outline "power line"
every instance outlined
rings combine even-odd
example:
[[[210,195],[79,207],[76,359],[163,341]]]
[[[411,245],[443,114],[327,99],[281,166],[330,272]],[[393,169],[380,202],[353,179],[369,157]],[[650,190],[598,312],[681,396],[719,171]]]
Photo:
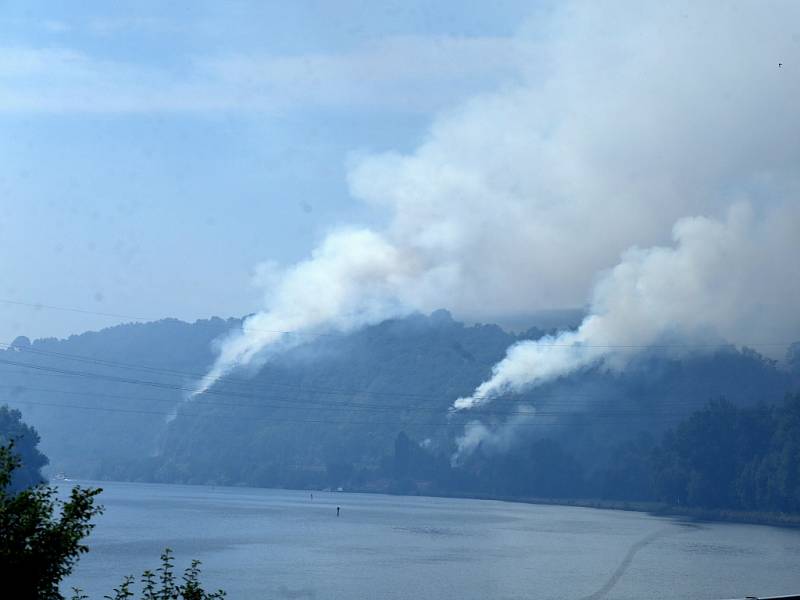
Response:
[[[363,389],[351,390],[304,386],[290,383],[262,380],[258,383],[223,375],[218,381],[247,389],[274,392],[268,386],[275,386],[293,390],[299,393],[345,396],[389,396],[423,399],[441,399],[444,394],[430,394],[380,391]],[[122,377],[113,375],[71,370],[19,362],[0,360],[3,363],[40,371],[40,375],[91,378],[126,384],[141,385],[180,392],[193,393],[196,389],[184,385]],[[202,381],[209,376],[170,369],[136,364],[58,352],[16,347],[20,351],[36,355],[53,357],[117,369],[136,370],[174,377],[181,377]],[[292,402],[291,406],[269,405],[275,408],[284,408],[296,410],[313,408],[327,410],[342,406],[349,411],[377,410],[424,411],[425,408],[403,405],[371,404],[360,402],[354,404],[345,400],[339,403],[295,398],[284,402]],[[105,313],[0,299],[0,302],[101,315],[139,319],[135,317],[113,313]],[[562,395],[552,395],[536,394],[534,400],[558,400],[561,406],[581,406],[587,403],[576,398],[566,398]],[[262,396],[228,391],[223,389],[207,389],[203,394],[258,399],[261,406],[265,406]],[[530,400],[517,397],[493,399],[495,403],[499,400],[508,400],[518,405]],[[569,396],[592,398],[598,394],[582,394],[572,391]],[[485,408],[470,409],[469,414],[488,414]],[[509,410],[493,414],[510,415]],[[0,346],[13,347],[8,343],[0,343]],[[479,395],[476,400],[488,399]],[[312,407],[302,407],[303,403]],[[432,409],[434,413],[440,410]]]
[[[65,307],[48,304],[26,302],[0,298],[0,303],[10,305],[21,306],[41,310],[43,309],[114,318],[125,319],[136,322],[156,322],[169,317],[151,318],[141,317],[117,313],[97,311],[71,307]],[[325,337],[336,337],[337,334],[324,333],[320,332],[308,332],[285,330],[274,330],[248,327],[247,330],[252,331],[290,335],[295,335]]]
[[[262,379],[257,382],[229,376],[218,377],[219,382],[256,390],[273,391],[269,386],[291,389],[303,393],[308,393],[341,396],[359,396],[363,395],[421,399],[440,399],[443,394],[439,394],[390,391],[383,391],[364,389],[341,389],[313,386],[308,386]],[[58,358],[113,368],[141,371],[202,381],[209,376],[196,373],[138,364],[58,352],[16,347],[17,351],[31,354]],[[570,396],[596,397],[596,394],[582,394],[578,392],[571,392]],[[561,396],[537,394],[536,399],[542,399]],[[13,348],[12,344],[5,342],[0,342],[0,347]],[[181,387],[182,391],[193,393],[195,388]],[[474,396],[476,400],[488,399],[484,396]],[[452,396],[470,392],[466,392],[451,392]]]
[[[407,414],[412,413],[430,412],[441,414],[443,409],[427,409],[423,407],[398,407],[382,405],[374,406],[360,404],[351,406],[323,404],[315,406],[298,406],[297,401],[278,399],[292,404],[277,404],[266,402],[259,396],[239,393],[225,393],[207,390],[206,394],[224,397],[252,398],[259,400],[259,404],[251,404],[216,402],[205,402],[201,400],[177,404],[178,408],[184,408],[179,414],[188,416],[231,417],[235,415],[196,415],[186,412],[185,407],[190,407],[195,403],[216,406],[235,406],[241,408],[271,408],[294,411],[299,410],[334,411],[342,408],[347,412],[377,412],[399,408]],[[185,391],[189,389],[178,385],[81,371],[73,371],[0,359],[0,364],[8,364],[44,372],[154,387],[174,391]],[[527,413],[513,410],[501,411],[478,408],[453,414],[458,416],[445,423],[437,424],[428,422],[423,424],[445,427],[458,424],[454,422],[489,416],[547,418],[577,415],[575,410],[558,411],[551,408],[534,409]],[[588,416],[593,419],[618,419],[647,418],[653,416],[668,416],[661,408],[689,408],[698,407],[698,402],[672,402],[650,408],[645,412],[637,412],[630,409],[611,409],[593,410]],[[65,407],[89,410],[102,410],[124,412],[141,412],[145,414],[162,414],[166,416],[176,416],[177,410],[165,413],[135,409],[116,409],[109,407],[92,407],[39,402],[43,406]],[[14,389],[81,395],[81,392],[27,388],[23,386],[2,386]],[[382,423],[375,421],[361,422],[343,421],[331,424],[362,424],[377,425]],[[147,398],[118,396],[119,399],[135,400],[141,402],[149,402],[157,399]],[[582,401],[579,405],[572,403],[572,407],[584,407],[587,403]],[[561,408],[569,408],[571,404],[561,401]],[[114,397],[108,394],[85,394],[98,396]],[[20,402],[37,404],[37,402],[20,399]],[[535,425],[548,426],[553,424],[540,422]],[[317,422],[312,419],[299,422]],[[683,415],[687,411],[681,411],[677,416]],[[398,424],[398,420],[393,422],[384,424]],[[168,399],[160,399],[157,401],[171,401]]]
[[[373,390],[357,389],[353,390],[328,388],[312,388],[289,383],[270,381],[262,381],[258,383],[248,380],[227,376],[220,376],[217,381],[243,386],[255,389],[264,389],[268,385],[291,388],[307,392],[341,395],[378,395],[419,398],[441,397],[440,395],[403,392],[382,392]],[[207,379],[208,375],[163,368],[135,364],[70,354],[48,351],[35,350],[27,348],[19,348],[20,352],[46,356],[53,356],[70,360],[103,366],[156,373],[183,377],[200,381]],[[0,345],[11,349],[12,345],[6,342],[0,342]]]
[[[225,398],[241,398],[259,400],[259,405],[247,404],[251,407],[270,406],[275,408],[302,409],[304,404],[318,410],[330,410],[334,408],[344,408],[349,411],[386,411],[390,410],[432,412],[440,413],[442,409],[403,405],[356,403],[338,403],[309,399],[278,399],[279,402],[290,402],[290,405],[267,405],[263,396],[247,393],[210,389],[203,392],[202,396],[213,396]],[[166,382],[162,382],[84,371],[77,371],[54,367],[0,359],[0,364],[7,364],[59,376],[86,378],[125,384],[138,385],[179,392],[194,392],[193,388]],[[564,395],[542,395],[535,399],[557,400],[561,406],[585,406],[589,401]],[[498,414],[506,416],[513,413],[507,411],[489,411],[479,406],[462,414]],[[684,401],[672,401],[671,406],[682,406]],[[518,405],[524,405],[524,401],[514,398]],[[308,388],[298,388],[297,391],[306,392]],[[26,386],[12,386],[16,389],[28,387]],[[194,398],[191,402],[203,403]],[[429,397],[442,398],[442,395]],[[690,406],[697,403],[689,402]],[[213,404],[225,405],[218,402]],[[585,397],[591,398],[592,394]]]
[[[252,389],[262,389],[270,392],[274,391],[267,386],[273,386],[292,389],[301,392],[331,395],[347,395],[351,396],[362,395],[432,399],[442,398],[442,394],[425,394],[421,393],[382,391],[363,389],[343,389],[302,386],[290,383],[260,380],[256,383],[251,380],[246,380],[228,376],[221,376],[218,381],[246,387]],[[46,356],[51,356],[95,365],[183,377],[191,379],[202,380],[208,376],[195,373],[157,367],[148,366],[70,354],[49,351],[35,350],[27,348],[20,348],[18,352]],[[4,342],[0,342],[0,346],[11,348],[11,344]],[[183,391],[194,391],[191,387]],[[582,394],[591,398],[593,394]],[[476,399],[485,399],[482,395]],[[577,396],[583,395],[576,392]]]
[[[114,375],[71,370],[50,366],[0,359],[0,364],[7,364],[58,375],[76,377],[85,377],[130,384],[141,385],[190,393],[194,393],[196,388],[176,384],[131,378],[121,377]],[[287,387],[301,393],[316,393],[338,395],[359,395],[364,394],[371,395],[404,396],[420,398],[435,398],[440,399],[444,395],[377,392],[366,390],[336,390],[320,388],[312,388],[279,383],[272,384]],[[225,392],[215,389],[208,389],[203,392],[204,395],[225,395],[260,398],[255,395],[229,391]],[[382,404],[373,406],[383,407],[388,405]],[[257,390],[259,386],[248,386]],[[265,390],[271,392],[275,390]]]
[[[115,375],[102,374],[83,371],[75,371],[40,365],[35,365],[23,362],[0,359],[0,364],[6,364],[44,372],[70,375],[114,382],[145,386],[168,390],[193,393],[194,389],[175,384],[115,376]],[[261,399],[261,396],[236,392],[220,392],[216,390],[210,389],[203,392],[204,395]],[[385,405],[375,405],[375,409],[389,408]],[[322,408],[327,408],[330,404],[316,403]],[[306,404],[314,401],[305,400]],[[361,404],[356,406],[365,406]]]
[[[427,412],[438,414],[444,414],[446,410],[423,407],[374,406],[333,404],[315,405],[310,406],[297,403],[289,399],[278,399],[277,402],[284,402],[289,404],[274,404],[275,400],[257,403],[211,402],[193,399],[188,401],[177,401],[178,406],[186,406],[201,405],[259,409],[266,408],[297,410],[331,411],[354,412],[372,412],[389,411],[397,409],[401,411],[418,413]],[[167,402],[177,404],[174,398],[146,398],[112,394],[101,394],[68,390],[47,389],[23,386],[0,385],[0,388],[15,389],[22,392],[35,391],[46,393],[63,394],[104,398],[111,398],[144,402]],[[510,414],[506,412],[496,411],[496,414]],[[492,414],[484,412],[480,414]]]
[[[199,405],[256,409],[269,408],[295,410],[333,411],[352,412],[380,412],[380,408],[391,410],[397,407],[372,407],[335,405],[322,407],[291,404],[276,404],[268,402],[258,403],[206,402],[199,399],[185,402],[177,402],[178,406],[190,406]],[[511,410],[501,411],[479,408],[459,413],[450,413],[466,419],[478,416],[493,416],[516,417],[521,416],[542,417],[562,417],[576,414],[576,405],[572,405],[572,410],[556,410],[552,408],[534,408],[523,412]],[[24,393],[30,391],[35,392],[127,400],[142,402],[166,402],[176,404],[175,400],[171,398],[138,397],[104,393],[83,392],[70,390],[39,388],[27,386],[0,385],[0,388],[11,389]],[[594,417],[641,416],[665,416],[664,411],[637,411],[629,408],[611,409],[606,408],[600,411],[594,410],[589,415]],[[420,413],[447,414],[446,410],[420,407],[402,409],[406,412]],[[697,401],[690,401],[677,404],[671,404],[666,408],[690,408],[697,405]],[[284,402],[293,402],[290,400],[278,399]],[[28,401],[20,398],[19,403]],[[674,414],[679,417],[683,412]]]
[[[91,406],[45,402],[21,399],[14,403],[20,405],[46,406],[54,408],[84,410],[117,413],[138,414],[168,417],[184,417],[251,421],[266,421],[277,424],[282,423],[318,424],[337,426],[364,425],[369,426],[381,425],[386,426],[412,426],[443,428],[454,426],[462,427],[466,423],[453,421],[434,422],[430,421],[410,421],[406,419],[400,419],[392,421],[363,421],[297,418],[262,416],[248,416],[208,414],[182,411],[178,412],[171,412],[101,406]],[[650,415],[628,414],[630,415],[606,415],[615,419],[622,423],[626,423],[635,418],[645,418]],[[513,427],[553,427],[553,422],[525,422],[515,423]],[[571,426],[591,426],[589,422],[571,423]],[[555,415],[542,415],[531,413],[531,418],[542,416],[552,417]],[[684,415],[672,415],[678,417]]]
[[[65,404],[21,400],[18,404],[27,404],[60,408],[122,413],[144,414],[168,417],[189,417],[240,420],[244,421],[263,420],[273,423],[280,423],[289,422],[311,424],[344,425],[402,425],[402,422],[395,421],[382,423],[373,421],[332,421],[328,419],[290,419],[281,417],[277,418],[252,416],[244,417],[233,415],[212,415],[196,413],[188,413],[183,411],[179,413],[147,410]],[[421,422],[416,425],[441,427],[448,424],[430,423]]]
[[[27,307],[39,310],[43,309],[54,310],[107,317],[128,319],[132,321],[151,321],[151,319],[116,313],[111,313],[95,311],[77,308],[63,307],[40,303],[33,303],[0,298],[0,303]]]

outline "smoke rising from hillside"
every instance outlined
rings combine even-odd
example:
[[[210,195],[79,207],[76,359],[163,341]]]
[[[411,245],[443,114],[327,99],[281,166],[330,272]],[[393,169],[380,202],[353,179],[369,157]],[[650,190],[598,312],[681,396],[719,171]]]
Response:
[[[533,341],[523,341],[511,347],[503,360],[494,367],[492,377],[477,388],[471,397],[457,399],[453,408],[466,409],[485,404],[500,395],[519,392],[568,374],[583,367],[600,363],[611,369],[623,369],[631,356],[648,347],[659,347],[662,352],[681,354],[714,350],[725,342],[743,345],[754,344],[764,353],[782,355],[788,345],[775,340],[790,341],[800,337],[800,319],[795,300],[800,292],[800,280],[786,261],[800,252],[800,210],[795,206],[780,208],[759,219],[749,204],[737,204],[731,208],[725,221],[699,217],[680,220],[673,229],[674,247],[634,248],[625,252],[620,262],[600,280],[596,287],[590,312],[578,329]]]
[[[266,348],[281,350],[309,340],[308,336],[331,330],[346,331],[381,320],[402,310],[401,293],[407,279],[415,277],[414,267],[390,244],[380,235],[365,229],[347,229],[329,235],[308,260],[297,264],[282,272],[274,268],[262,268],[261,278],[278,282],[267,290],[269,295],[265,300],[269,309],[246,318],[241,330],[224,340],[216,363],[195,393],[202,393],[220,377],[236,366],[246,366],[264,359],[263,353]]]
[[[333,231],[307,260],[276,274],[267,290],[263,310],[247,319],[242,330],[228,339],[201,390],[233,368],[260,363],[271,350],[304,339],[275,332],[345,331],[412,311],[447,307],[464,319],[591,303],[591,313],[576,332],[514,346],[472,397],[457,400],[460,410],[601,361],[610,368],[622,368],[638,347],[656,343],[754,343],[797,338],[799,323],[788,302],[798,295],[798,271],[792,259],[800,254],[798,227],[800,140],[800,38],[792,28],[800,19],[800,4],[790,2],[707,4],[693,3],[681,8],[663,3],[571,3],[557,11],[548,23],[530,23],[518,35],[539,46],[539,61],[502,90],[471,99],[437,118],[419,148],[409,155],[389,153],[353,157],[348,176],[353,196],[385,210],[389,220],[383,229],[350,228]]]

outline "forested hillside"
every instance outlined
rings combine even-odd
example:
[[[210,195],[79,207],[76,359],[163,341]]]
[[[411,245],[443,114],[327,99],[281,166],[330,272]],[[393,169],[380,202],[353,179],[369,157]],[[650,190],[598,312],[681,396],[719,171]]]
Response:
[[[42,448],[52,460],[52,469],[73,476],[174,482],[296,487],[338,487],[402,492],[471,493],[517,496],[653,499],[664,496],[666,472],[682,473],[675,501],[698,498],[696,468],[661,436],[713,399],[726,398],[731,408],[779,405],[798,384],[796,354],[783,366],[752,351],[724,348],[680,359],[645,353],[624,372],[587,369],[526,394],[502,398],[480,410],[454,414],[447,411],[454,399],[473,390],[516,339],[540,337],[544,331],[534,328],[518,336],[493,325],[464,325],[444,311],[387,321],[348,335],[310,336],[307,342],[270,358],[257,372],[235,372],[216,383],[206,394],[191,398],[189,392],[214,359],[214,341],[239,322],[214,319],[188,324],[173,320],[119,326],[62,340],[20,340],[0,354],[4,398],[42,433]],[[465,425],[477,419],[493,433],[475,451],[452,459]],[[710,427],[706,441],[712,444],[723,435]],[[673,462],[652,462],[656,449]],[[742,492],[766,502],[766,492]],[[759,478],[737,472],[736,480]],[[750,465],[749,473],[766,468]]]
[[[239,322],[234,320],[210,319],[188,324],[172,318],[156,322],[120,325],[63,339],[48,338],[31,341],[26,338],[18,338],[10,347],[0,351],[0,401],[23,410],[25,420],[36,427],[42,437],[41,448],[51,458],[51,472],[64,471],[68,476],[97,477],[101,464],[117,462],[158,453],[159,441],[165,430],[165,418],[181,398],[185,387],[214,360],[212,341]]]

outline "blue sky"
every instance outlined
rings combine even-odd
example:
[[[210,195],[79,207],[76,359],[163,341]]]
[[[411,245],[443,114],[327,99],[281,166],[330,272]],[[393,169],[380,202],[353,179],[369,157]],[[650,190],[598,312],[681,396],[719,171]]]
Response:
[[[257,263],[270,259],[285,265],[305,256],[327,230],[344,223],[378,224],[385,216],[350,198],[346,178],[348,158],[353,153],[413,149],[437,113],[473,95],[512,82],[526,57],[513,34],[547,9],[524,2],[0,2],[0,299],[151,317],[175,316],[186,319],[244,314],[260,307],[259,291],[249,283]],[[68,334],[112,324],[116,319],[0,304],[0,340]]]

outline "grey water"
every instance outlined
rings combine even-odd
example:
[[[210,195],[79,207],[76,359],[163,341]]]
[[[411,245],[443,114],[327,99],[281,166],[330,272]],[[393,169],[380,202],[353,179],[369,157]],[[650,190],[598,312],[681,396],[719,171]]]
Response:
[[[79,585],[93,600],[111,592],[124,575],[157,568],[160,551],[172,547],[180,570],[194,557],[202,561],[202,580],[208,589],[224,588],[230,599],[422,600],[561,599],[725,598],[800,593],[800,530],[725,523],[696,524],[641,513],[478,500],[320,492],[282,490],[101,482],[104,511],[88,541],[91,551],[84,555],[63,589]]]

